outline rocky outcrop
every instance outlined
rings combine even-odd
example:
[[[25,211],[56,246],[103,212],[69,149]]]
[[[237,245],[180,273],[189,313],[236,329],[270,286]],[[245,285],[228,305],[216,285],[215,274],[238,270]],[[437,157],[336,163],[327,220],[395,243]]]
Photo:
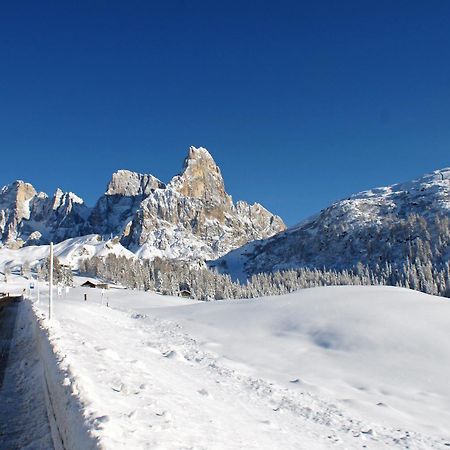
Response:
[[[140,174],[126,170],[119,170],[113,174],[105,193],[97,202],[89,218],[87,226],[89,231],[103,235],[107,234],[122,235],[138,210],[142,201],[157,189],[166,187],[161,181],[151,175]]]
[[[28,239],[27,244],[33,244],[47,243],[50,241],[59,242],[72,237],[83,235],[87,218],[90,212],[90,208],[85,205],[83,200],[75,194],[71,192],[67,192],[57,189],[55,193],[52,197],[47,197],[45,193],[40,193],[31,201],[30,208],[30,223],[24,225],[24,229],[31,233]],[[40,233],[42,235],[37,239],[32,235],[33,231]]]
[[[10,247],[19,247],[25,244],[35,244],[48,243],[51,239],[57,242],[80,234],[84,228],[86,219],[89,211],[81,199],[72,193],[63,193],[59,188],[51,198],[44,193],[36,191],[32,185],[19,180],[3,188],[0,193],[0,238],[2,243]]]
[[[30,217],[30,200],[34,198],[37,194],[34,188],[31,184],[18,180],[10,185],[3,187],[0,193],[0,230],[2,242],[7,243],[14,247],[21,245],[21,239],[20,226],[23,220],[28,220]]]
[[[224,213],[232,208],[233,204],[231,197],[226,193],[223,179],[219,168],[207,150],[203,148],[190,147],[187,158],[185,160],[183,170],[181,174],[173,178],[169,184],[169,188],[178,193],[181,197],[185,198],[198,199],[203,203],[205,212],[208,218],[214,218],[222,222],[224,221]]]

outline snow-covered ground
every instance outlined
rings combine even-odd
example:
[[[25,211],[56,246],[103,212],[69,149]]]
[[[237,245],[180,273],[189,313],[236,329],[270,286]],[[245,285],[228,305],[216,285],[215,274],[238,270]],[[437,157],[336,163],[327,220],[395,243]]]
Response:
[[[43,317],[47,310],[46,296],[35,309],[43,327],[48,327],[51,345],[57,354],[59,367],[66,375],[64,383],[81,402],[86,423],[103,448],[220,449],[413,448],[448,448],[450,444],[450,353],[449,334],[450,304],[448,300],[403,289],[387,287],[332,287],[305,290],[285,296],[248,300],[235,300],[206,303],[122,289],[109,289],[101,300],[101,290],[75,288],[66,296],[55,298],[54,321],[50,324]]]
[[[93,257],[93,256],[104,257],[111,253],[117,256],[124,256],[128,258],[133,258],[134,254],[125,248],[119,243],[112,240],[105,241],[98,235],[93,234],[75,238],[71,238],[59,243],[54,246],[54,253],[59,259],[62,264],[68,265],[76,269],[80,260]],[[11,249],[4,247],[0,249],[0,271],[4,271],[6,266],[13,270],[19,270],[25,262],[34,267],[48,257],[50,252],[49,245],[40,245],[38,246],[28,246],[17,249]]]
[[[34,337],[34,324],[30,317],[24,309],[26,304],[14,303],[0,311],[0,449],[6,449],[53,450],[51,430],[47,414],[47,408],[42,373],[42,364],[37,351],[37,343]]]

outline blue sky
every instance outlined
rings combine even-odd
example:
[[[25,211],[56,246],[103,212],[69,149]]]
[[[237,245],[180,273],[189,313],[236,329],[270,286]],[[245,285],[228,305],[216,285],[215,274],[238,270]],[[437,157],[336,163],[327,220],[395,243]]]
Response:
[[[107,1],[54,2],[42,1],[1,2],[0,13],[0,185],[19,178],[33,183],[40,190],[52,192],[58,187],[76,192],[90,204],[103,192],[112,172],[121,168],[151,173],[165,181],[179,171],[189,145],[207,146],[222,169],[227,189],[236,200],[258,201],[293,224],[335,201],[359,190],[412,178],[450,163],[450,1],[393,1],[193,2]]]

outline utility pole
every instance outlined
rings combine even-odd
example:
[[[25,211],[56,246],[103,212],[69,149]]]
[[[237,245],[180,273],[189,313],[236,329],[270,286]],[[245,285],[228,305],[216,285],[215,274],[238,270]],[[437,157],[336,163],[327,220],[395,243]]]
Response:
[[[53,300],[53,242],[51,242],[50,245],[50,257],[49,278],[49,320],[53,319],[52,318]]]
[[[40,302],[40,298],[39,281],[39,277],[37,274],[36,279],[37,296],[37,304],[41,303]]]

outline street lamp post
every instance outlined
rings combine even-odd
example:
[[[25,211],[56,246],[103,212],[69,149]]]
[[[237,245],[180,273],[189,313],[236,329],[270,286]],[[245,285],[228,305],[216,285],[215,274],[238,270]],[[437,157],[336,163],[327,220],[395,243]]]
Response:
[[[50,256],[49,277],[49,320],[53,319],[52,318],[53,300],[53,242],[51,242],[50,245]]]

